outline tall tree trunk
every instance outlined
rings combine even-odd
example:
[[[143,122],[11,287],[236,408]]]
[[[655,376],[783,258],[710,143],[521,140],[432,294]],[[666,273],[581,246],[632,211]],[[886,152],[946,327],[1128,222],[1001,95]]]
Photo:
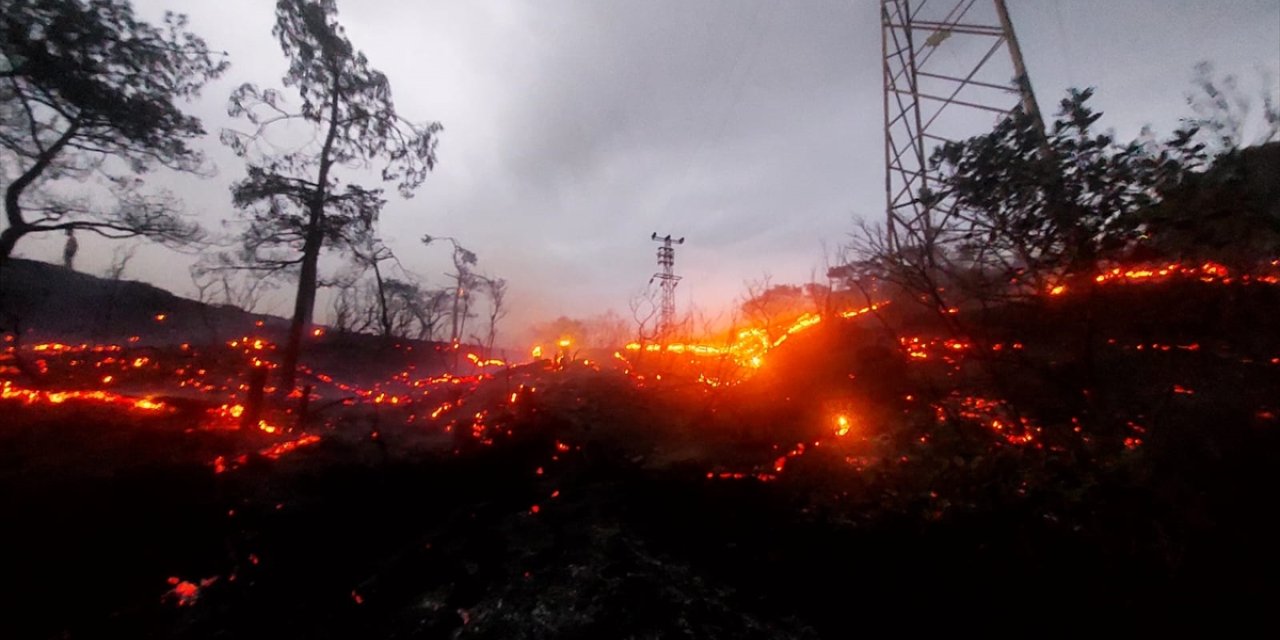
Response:
[[[0,234],[0,270],[7,265],[17,242],[26,232],[24,227],[8,226]]]
[[[392,327],[388,307],[384,281],[380,272],[377,250],[375,249],[372,254],[371,260],[374,273],[379,298],[380,318],[383,338],[389,341],[392,337]]]
[[[449,341],[455,344],[463,342],[458,337],[458,306],[462,301],[462,274],[458,273],[453,275],[453,311],[448,315],[453,324],[452,332],[449,335]]]
[[[18,240],[35,229],[23,219],[20,200],[25,189],[35,182],[52,163],[54,159],[78,132],[80,126],[78,121],[72,121],[68,127],[51,146],[43,151],[29,168],[8,185],[5,192],[5,214],[9,225],[0,235],[0,267],[6,266]]]
[[[317,221],[309,229],[304,247],[294,311],[291,322],[288,338],[283,356],[280,393],[290,394],[296,387],[297,366],[300,358],[302,340],[312,320],[316,295],[318,272],[318,262],[322,241],[322,235]]]
[[[292,393],[296,387],[297,367],[300,357],[302,338],[313,317],[318,275],[318,261],[323,242],[324,211],[328,198],[328,180],[333,161],[331,155],[339,126],[338,120],[340,95],[336,73],[330,106],[329,128],[321,152],[319,169],[314,197],[309,206],[310,210],[294,312],[282,364],[282,382],[279,392],[285,395]]]

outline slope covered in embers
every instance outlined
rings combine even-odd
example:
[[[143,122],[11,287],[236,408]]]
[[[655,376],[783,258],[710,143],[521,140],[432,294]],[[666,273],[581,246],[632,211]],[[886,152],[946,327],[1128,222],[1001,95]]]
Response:
[[[1276,393],[1280,388],[1280,338],[1259,330],[1280,306],[1273,286],[1191,282],[1103,288],[1092,297],[1048,297],[1032,308],[998,310],[985,319],[965,318],[983,334],[964,340],[933,331],[927,321],[888,318],[919,335],[889,335],[871,318],[818,324],[769,353],[755,377],[713,387],[657,358],[631,374],[579,362],[542,361],[484,379],[427,419],[421,406],[361,406],[318,427],[324,440],[276,458],[255,454],[219,473],[208,462],[226,446],[217,432],[179,433],[161,416],[140,425],[135,416],[54,411],[23,413],[5,432],[10,491],[3,509],[24,526],[8,530],[23,553],[10,601],[22,604],[7,623],[50,633],[181,636],[430,637],[844,637],[861,629],[1033,624],[1058,628],[1100,623],[1175,627],[1198,618],[1244,624],[1263,607],[1275,554],[1266,510],[1277,453]],[[86,596],[76,575],[118,585]],[[54,619],[35,613],[50,602],[62,610]]]
[[[287,332],[289,320],[268,314],[247,312],[232,305],[207,303],[185,298],[146,283],[104,278],[41,262],[13,258],[0,275],[0,329],[7,333],[5,348],[17,344],[28,349],[39,344],[117,348],[122,356],[141,356],[173,363],[189,359],[183,344],[204,352],[223,348],[231,341],[262,340],[273,352]],[[342,384],[366,387],[408,370],[423,376],[438,374],[461,362],[465,353],[453,354],[445,343],[338,332],[319,326],[307,340],[302,362],[311,372],[337,377]],[[302,382],[324,387],[313,375],[303,375]],[[484,353],[483,348],[464,344],[466,352]],[[85,381],[60,379],[61,387]],[[143,393],[158,392],[154,385]],[[230,375],[243,373],[218,371]]]

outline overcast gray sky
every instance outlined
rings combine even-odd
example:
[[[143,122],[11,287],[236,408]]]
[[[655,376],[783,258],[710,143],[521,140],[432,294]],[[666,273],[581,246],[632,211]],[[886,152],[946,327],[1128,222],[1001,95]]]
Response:
[[[453,236],[479,254],[483,271],[509,279],[513,309],[509,327],[565,314],[585,315],[613,308],[625,314],[628,295],[644,286],[655,267],[650,232],[688,237],[676,256],[682,307],[692,299],[709,312],[724,307],[741,293],[743,281],[771,272],[775,282],[805,282],[822,261],[822,243],[833,249],[844,242],[856,216],[879,220],[884,207],[878,0],[784,2],[756,0],[468,0],[338,0],[342,20],[353,43],[390,78],[399,111],[409,119],[442,121],[438,167],[412,201],[392,197],[382,216],[382,234],[407,266],[439,284],[447,255],[417,243],[421,235]],[[1167,134],[1188,111],[1184,99],[1194,63],[1206,59],[1254,84],[1257,66],[1280,75],[1280,0],[1008,0],[1033,83],[1047,112],[1070,85],[1096,85],[1105,125],[1130,138],[1146,123]],[[229,91],[243,81],[276,86],[287,65],[270,33],[274,3],[267,0],[138,0],[139,13],[155,19],[166,9],[190,14],[191,28],[231,56],[232,68],[192,106],[211,134],[203,144],[220,169],[214,180],[159,175],[211,228],[233,215],[227,186],[244,173],[241,163],[216,143]],[[130,266],[127,276],[187,293],[186,257],[147,247]],[[20,254],[53,259],[61,239],[20,244]],[[84,270],[102,270],[111,250],[93,246],[82,251]],[[282,313],[289,307],[283,296],[270,309]]]

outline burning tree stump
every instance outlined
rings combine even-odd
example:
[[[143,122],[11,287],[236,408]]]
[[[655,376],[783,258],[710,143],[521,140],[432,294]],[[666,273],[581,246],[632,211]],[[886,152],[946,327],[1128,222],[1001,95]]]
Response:
[[[299,402],[297,425],[299,429],[305,428],[309,420],[310,402],[310,398],[314,385],[308,384],[304,386]]]
[[[268,371],[265,367],[255,367],[250,374],[249,387],[240,423],[240,429],[250,429],[259,424],[264,398],[264,392]]]

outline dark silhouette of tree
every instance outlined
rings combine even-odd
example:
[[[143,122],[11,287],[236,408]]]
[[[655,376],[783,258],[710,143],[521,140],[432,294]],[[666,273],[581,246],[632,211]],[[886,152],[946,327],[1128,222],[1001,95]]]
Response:
[[[413,124],[396,113],[387,76],[371,68],[365,56],[354,48],[338,21],[335,0],[280,0],[277,4],[277,20],[273,31],[291,65],[282,83],[297,90],[301,103],[296,109],[287,106],[281,91],[245,84],[232,93],[228,112],[254,126],[250,131],[224,130],[221,139],[247,162],[247,176],[232,187],[235,205],[249,211],[243,256],[260,270],[298,269],[298,287],[289,335],[283,354],[281,391],[293,390],[302,337],[312,320],[318,281],[318,260],[323,248],[348,248],[371,230],[384,203],[381,189],[369,188],[340,178],[337,171],[343,167],[358,168],[380,163],[382,181],[395,183],[402,197],[409,198],[434,166],[439,123]],[[283,149],[270,143],[265,136],[273,129],[296,131],[302,125],[313,127],[317,143]]]
[[[355,319],[361,312],[364,318],[376,317],[376,321],[362,323],[355,330],[364,330],[375,324],[379,334],[388,340],[398,338],[434,339],[437,328],[451,295],[449,290],[423,288],[421,278],[406,270],[392,250],[378,238],[370,236],[362,242],[351,247],[356,275],[339,283],[340,292],[339,301],[335,303],[335,319]],[[372,273],[373,281],[361,290],[354,288],[364,273]],[[490,279],[480,278],[479,282],[487,287]],[[382,266],[383,262],[390,262],[390,270]]]
[[[635,328],[634,339],[641,344],[645,344],[657,338],[657,330],[655,320],[659,310],[658,296],[659,290],[651,286],[635,292],[628,298],[628,305]]]
[[[483,340],[488,353],[492,354],[498,331],[498,324],[509,312],[505,304],[507,289],[507,283],[505,279],[478,275],[477,279],[481,289],[489,300],[486,331]]]
[[[1135,141],[1123,145],[1093,127],[1101,115],[1087,106],[1092,90],[1072,90],[1061,102],[1056,121],[1043,133],[1035,120],[1018,110],[997,124],[990,133],[940,146],[931,156],[939,190],[921,192],[918,198],[936,208],[936,221],[928,233],[907,229],[895,244],[871,231],[863,241],[861,256],[880,268],[882,274],[946,317],[957,305],[976,301],[984,305],[1038,296],[1053,286],[1093,272],[1100,260],[1122,256],[1142,235],[1141,213],[1160,201],[1161,195],[1179,186],[1204,163],[1203,145],[1196,142],[1194,128],[1180,129],[1166,142]]]
[[[616,349],[622,347],[629,339],[630,329],[628,321],[617,312],[611,309],[603,313],[594,315],[585,319],[585,323],[590,342],[586,345],[593,348],[608,349]]]
[[[382,262],[395,259],[393,252],[379,239],[369,234],[364,242],[352,245],[351,250],[357,263],[367,270],[371,270],[373,274],[377,300],[378,322],[383,337],[390,339],[393,335],[392,320],[388,302],[388,293],[387,280],[384,276],[381,266]]]
[[[1271,142],[1263,145],[1229,150],[1217,156],[1209,170],[1192,175],[1182,184],[1166,193],[1159,204],[1141,212],[1135,217],[1143,234],[1138,249],[1145,255],[1163,259],[1218,262],[1227,266],[1235,273],[1250,273],[1266,267],[1280,254],[1280,160],[1280,142]]]
[[[752,326],[763,329],[770,338],[777,338],[789,323],[811,309],[813,303],[804,288],[794,285],[771,285],[771,276],[767,274],[760,279],[746,282],[746,290],[739,308],[743,315]]]
[[[1185,96],[1193,114],[1184,121],[1198,130],[1202,137],[1206,138],[1206,145],[1214,154],[1226,154],[1243,147],[1263,145],[1280,139],[1280,99],[1272,90],[1275,81],[1268,73],[1260,72],[1260,107],[1255,118],[1250,117],[1254,107],[1254,101],[1240,90],[1238,78],[1232,74],[1218,76],[1212,64],[1206,61],[1196,64],[1192,84],[1194,89]]]
[[[1180,130],[1165,144],[1153,146],[1136,141],[1118,145],[1110,134],[1096,132],[1093,126],[1102,115],[1087,106],[1092,90],[1072,91],[1061,103],[1058,118],[1043,139],[1029,117],[1019,112],[999,124],[991,134],[944,145],[934,153],[934,164],[941,172],[947,195],[955,199],[956,224],[949,250],[971,273],[975,270],[1031,287],[1036,293],[1065,277],[1094,270],[1099,259],[1114,254],[1135,239],[1135,213],[1158,202],[1161,193],[1177,185],[1203,162],[1202,148],[1192,140],[1193,130]]]
[[[545,353],[550,354],[560,340],[569,340],[575,348],[590,344],[593,339],[589,323],[582,319],[559,316],[554,320],[536,325],[532,329],[535,338],[544,349],[548,349]]]
[[[7,226],[0,234],[0,267],[7,261],[19,239],[30,234],[82,229],[108,238],[143,236],[165,243],[182,244],[200,238],[200,227],[176,215],[178,202],[166,193],[144,193],[138,176],[159,167],[196,173],[206,167],[203,155],[187,144],[205,133],[199,119],[183,113],[176,102],[193,97],[211,79],[218,77],[229,64],[186,28],[186,16],[167,12],[162,27],[137,20],[129,2],[122,0],[10,0],[0,14],[0,142],[7,174],[4,197]],[[104,207],[101,195],[78,197],[54,194],[54,183],[97,181],[114,195]]]
[[[453,280],[451,299],[451,326],[450,341],[456,347],[461,341],[464,335],[466,321],[471,315],[470,311],[472,297],[469,292],[475,287],[478,280],[472,269],[479,261],[475,253],[461,246],[453,237],[434,237],[426,234],[421,240],[423,244],[428,246],[437,241],[448,241],[453,249],[451,256],[455,272],[445,275]]]

